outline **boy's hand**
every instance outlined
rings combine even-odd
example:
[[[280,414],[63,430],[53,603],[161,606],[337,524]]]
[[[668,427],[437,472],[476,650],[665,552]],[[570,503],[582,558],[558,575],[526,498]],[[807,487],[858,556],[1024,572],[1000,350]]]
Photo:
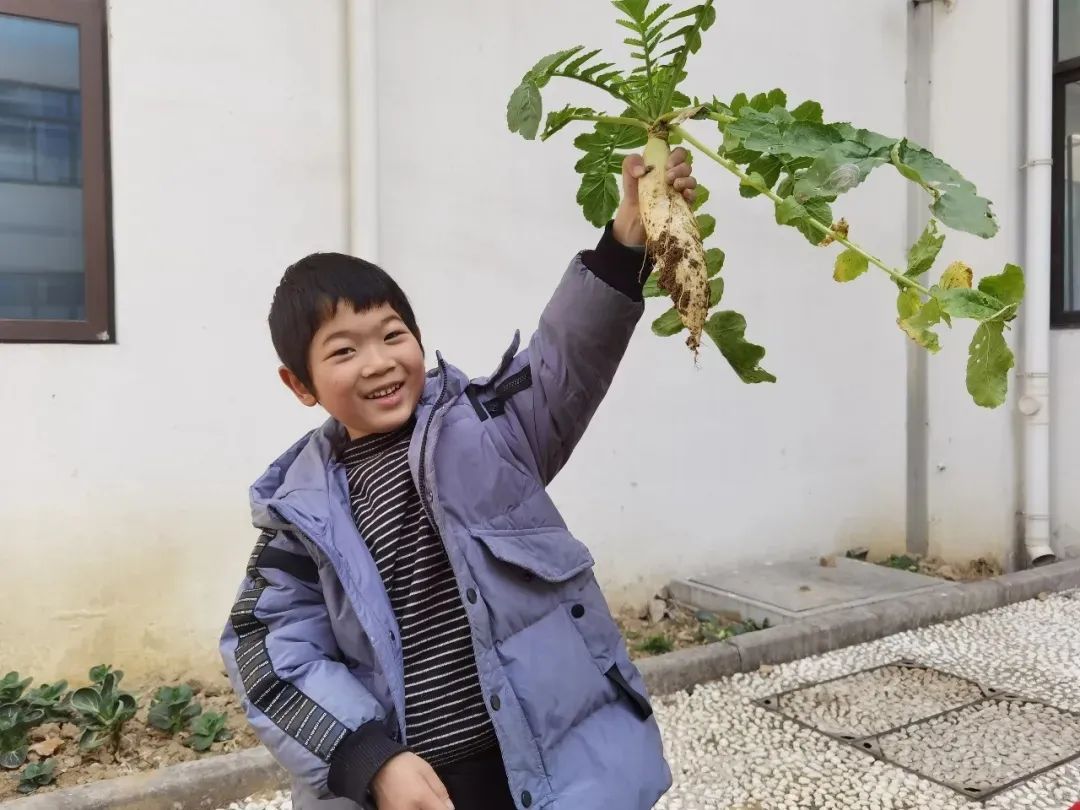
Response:
[[[382,766],[372,781],[371,788],[378,810],[454,810],[454,806],[450,800],[448,792],[430,765],[420,757],[409,752],[404,752],[393,757]]]
[[[639,246],[645,244],[645,231],[641,220],[638,193],[638,179],[646,174],[643,156],[639,154],[631,154],[624,159],[622,167],[622,198],[613,222],[613,235],[621,243],[628,246]],[[691,174],[691,164],[687,161],[688,153],[683,147],[678,147],[670,152],[666,172],[666,181],[682,194],[689,203],[693,203],[697,181]]]

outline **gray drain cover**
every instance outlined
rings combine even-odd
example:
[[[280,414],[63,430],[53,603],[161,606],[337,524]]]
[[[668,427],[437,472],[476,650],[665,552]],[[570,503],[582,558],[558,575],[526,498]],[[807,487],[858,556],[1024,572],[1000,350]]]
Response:
[[[971,799],[982,800],[1080,756],[1080,715],[970,681],[911,661],[902,661],[791,690],[756,701],[758,705],[859,749],[883,761],[950,788]]]

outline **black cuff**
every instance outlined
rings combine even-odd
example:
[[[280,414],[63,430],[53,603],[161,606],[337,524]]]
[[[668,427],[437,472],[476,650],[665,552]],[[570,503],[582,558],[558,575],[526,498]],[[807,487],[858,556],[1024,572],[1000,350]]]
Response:
[[[596,276],[615,289],[634,301],[642,301],[644,284],[653,270],[653,264],[643,247],[629,247],[622,244],[615,238],[612,232],[613,222],[609,220],[595,250],[582,252],[582,259],[587,268]]]
[[[381,723],[373,721],[362,726],[343,740],[337,747],[330,761],[328,784],[330,791],[339,797],[363,804],[367,801],[370,784],[376,774],[389,759],[408,749],[387,735]]]

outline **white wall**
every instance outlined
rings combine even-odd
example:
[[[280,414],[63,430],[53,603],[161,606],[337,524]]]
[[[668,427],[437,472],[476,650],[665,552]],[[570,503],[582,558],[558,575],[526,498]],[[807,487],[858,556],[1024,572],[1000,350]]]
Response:
[[[216,667],[214,643],[253,541],[245,488],[273,456],[316,420],[280,389],[264,320],[272,290],[285,264],[315,249],[345,249],[347,218],[342,4],[336,0],[112,1],[109,10],[117,342],[116,346],[0,345],[0,505],[10,577],[7,601],[35,609],[3,615],[0,660],[46,677],[73,675],[105,658],[134,671],[160,666]],[[654,338],[643,323],[608,400],[553,492],[572,529],[593,548],[612,597],[637,596],[687,570],[869,545],[882,552],[903,549],[905,522],[905,339],[894,326],[894,287],[875,273],[841,288],[830,279],[835,249],[812,250],[797,233],[776,228],[768,202],[741,200],[723,172],[700,159],[696,173],[714,192],[708,209],[721,223],[711,243],[727,250],[727,304],[748,316],[750,338],[769,348],[765,365],[781,378],[776,386],[744,386],[708,346],[697,369],[679,340]],[[473,0],[468,11],[416,0],[379,3],[380,261],[412,295],[428,347],[475,374],[489,372],[517,326],[528,333],[571,255],[598,236],[577,211],[572,133],[541,145],[506,131],[504,105],[521,74],[542,55],[580,40],[618,49],[625,32],[612,23],[607,3]],[[904,131],[905,4],[889,0],[776,0],[771,11],[787,21],[762,40],[759,4],[728,4],[691,67],[690,90],[704,97],[785,86],[793,99],[818,98],[829,116],[897,135]],[[934,144],[995,199],[1005,230],[993,244],[951,237],[946,249],[988,273],[1017,255],[1017,125],[975,128],[972,121],[1017,121],[1017,100],[999,89],[1018,69],[1002,0],[961,4],[939,27],[936,74],[963,77],[967,90],[936,87]],[[932,483],[933,550],[954,556],[1009,547],[1014,503],[1012,412],[980,412],[962,390],[967,334],[958,328],[932,363],[932,460],[947,467]],[[884,171],[837,206],[858,241],[898,263],[906,251],[904,182]],[[600,102],[591,89],[553,82],[544,93],[549,109],[568,101]],[[989,66],[979,54],[989,40],[1003,57]],[[719,140],[703,122],[694,125],[706,140]]]
[[[640,594],[676,573],[745,559],[821,553],[857,545],[902,549],[905,505],[904,340],[895,326],[895,287],[876,276],[840,289],[830,278],[834,250],[814,250],[795,232],[776,228],[769,202],[741,200],[730,177],[701,160],[696,171],[714,193],[708,207],[720,223],[713,243],[727,250],[727,302],[749,318],[749,337],[768,347],[766,366],[781,378],[776,386],[744,386],[708,346],[697,370],[680,340],[655,338],[644,322],[615,385],[575,457],[552,490],[570,526],[595,552],[602,578],[616,596],[623,586]],[[385,168],[380,201],[382,261],[413,296],[428,345],[475,374],[489,372],[516,327],[530,329],[571,255],[597,239],[573,202],[577,184],[571,133],[540,145],[506,131],[505,103],[523,73],[542,55],[579,42],[625,51],[607,3],[474,1],[468,14],[439,12],[422,0],[380,3],[380,140]],[[761,4],[722,4],[721,18],[690,65],[689,90],[705,97],[784,86],[795,99],[818,98],[829,116],[895,134],[903,130],[906,8],[895,0],[806,2],[783,0],[768,11],[786,20],[783,26],[760,28]],[[859,241],[900,262],[904,253],[904,190],[900,179],[884,175],[838,206]],[[544,91],[548,110],[568,102],[604,102],[593,90],[554,80]],[[704,123],[693,124],[706,140],[720,140]]]
[[[1025,34],[1024,6],[1007,0],[960,0],[951,13],[935,3],[935,76],[948,78],[934,83],[932,118],[935,150],[977,182],[981,192],[993,200],[1003,229],[995,239],[985,242],[972,237],[950,236],[945,248],[946,260],[962,257],[973,265],[977,274],[998,272],[1005,261],[1023,262],[1023,173],[1019,167],[1024,162]],[[994,545],[1006,553],[1019,551],[1017,519],[1020,427],[1013,395],[1006,406],[993,413],[970,408],[956,392],[963,379],[962,355],[954,352],[934,373],[931,423],[932,541],[936,546],[968,550]],[[1080,335],[1074,330],[1056,330],[1051,337],[1051,514],[1055,551],[1070,556],[1080,553],[1080,425],[1080,383],[1075,372],[1080,362]],[[1018,390],[1021,381],[1014,375],[1009,379],[1012,394]],[[951,342],[959,343],[960,330],[954,330]],[[938,473],[935,463],[947,466]]]
[[[977,276],[999,273],[1007,262],[1023,263],[1023,215],[1022,200],[1024,43],[1023,5],[1009,0],[960,0],[950,12],[943,4],[934,3],[930,148],[973,181],[981,194],[992,200],[1002,230],[990,241],[953,231],[948,235],[935,272],[960,258],[972,266]],[[965,389],[966,350],[974,329],[972,322],[958,322],[952,330],[943,330],[942,343],[946,348],[930,361],[929,471],[931,552],[963,558],[994,552],[1007,564],[1016,549],[1018,434],[1015,399],[1020,380],[1010,375],[1010,401],[996,410],[975,407]],[[1016,348],[1016,328],[1009,342]]]
[[[345,246],[341,6],[334,0],[237,0],[224,4],[213,0],[113,0],[109,7],[110,84],[117,345],[99,346],[0,344],[0,490],[7,607],[0,622],[0,661],[44,678],[85,675],[85,667],[105,659],[132,671],[183,664],[217,667],[215,643],[256,536],[250,526],[245,489],[275,453],[313,422],[313,414],[298,409],[278,382],[265,319],[274,286],[286,264],[315,249],[341,249]]]
[[[1080,556],[1080,418],[1080,374],[1076,373],[1080,365],[1080,331],[1071,329],[1054,331],[1051,342],[1051,512],[1052,520],[1051,529],[1055,551],[1068,556]]]

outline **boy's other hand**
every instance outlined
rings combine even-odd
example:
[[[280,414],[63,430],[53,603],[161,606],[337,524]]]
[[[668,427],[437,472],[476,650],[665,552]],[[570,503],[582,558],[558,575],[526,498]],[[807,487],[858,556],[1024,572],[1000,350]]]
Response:
[[[621,243],[628,246],[642,246],[645,242],[645,231],[641,220],[638,193],[638,181],[645,173],[644,157],[640,154],[630,154],[624,160],[622,166],[622,198],[613,222],[613,235]],[[666,180],[675,190],[680,192],[688,202],[692,203],[695,196],[696,179],[691,174],[692,170],[687,150],[681,147],[671,150],[666,169]]]
[[[455,810],[447,790],[430,765],[420,757],[410,752],[404,752],[393,757],[383,765],[372,780],[371,788],[378,810]]]

